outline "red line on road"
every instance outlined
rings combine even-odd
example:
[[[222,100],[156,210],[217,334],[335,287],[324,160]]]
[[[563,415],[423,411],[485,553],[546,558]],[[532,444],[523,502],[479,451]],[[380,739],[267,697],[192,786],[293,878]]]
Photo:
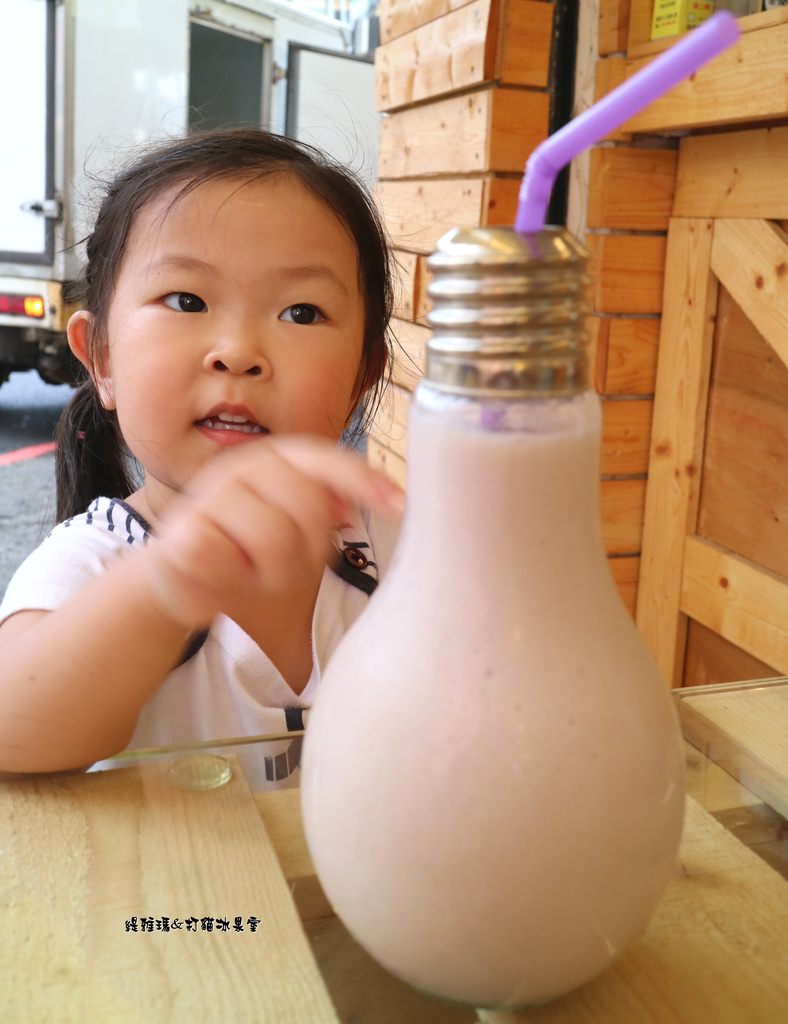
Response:
[[[24,447],[16,450],[0,454],[0,466],[8,465],[14,463],[46,454],[55,450],[56,445],[53,441],[45,443]]]

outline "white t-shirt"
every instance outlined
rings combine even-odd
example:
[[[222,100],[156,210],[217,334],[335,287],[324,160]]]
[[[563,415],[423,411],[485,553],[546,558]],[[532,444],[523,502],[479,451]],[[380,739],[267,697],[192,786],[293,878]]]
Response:
[[[336,565],[324,571],[312,622],[313,670],[303,693],[296,694],[261,648],[232,620],[222,614],[216,617],[199,649],[175,668],[143,708],[127,750],[284,732],[303,729],[322,671],[340,639],[363,611],[377,582],[381,559],[389,555],[396,535],[390,524],[359,516],[356,523],[344,527],[335,535]],[[21,610],[54,610],[125,552],[155,540],[145,519],[121,500],[99,497],[87,512],[59,524],[19,567],[10,582],[0,608],[0,622]],[[254,790],[298,785],[301,737],[233,751],[242,755],[244,770]]]

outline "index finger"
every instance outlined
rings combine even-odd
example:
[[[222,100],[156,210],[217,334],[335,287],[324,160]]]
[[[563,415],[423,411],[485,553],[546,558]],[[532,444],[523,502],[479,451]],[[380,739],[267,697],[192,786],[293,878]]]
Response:
[[[288,436],[269,436],[266,440],[282,458],[333,493],[340,501],[360,505],[388,517],[398,516],[404,506],[404,493],[401,488],[367,463],[357,454],[339,448],[328,440],[303,436],[292,435]]]

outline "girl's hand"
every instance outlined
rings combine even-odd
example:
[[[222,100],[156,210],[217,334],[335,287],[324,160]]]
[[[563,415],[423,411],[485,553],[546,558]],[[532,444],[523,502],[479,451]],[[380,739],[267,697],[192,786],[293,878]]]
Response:
[[[403,492],[353,453],[338,449],[333,443],[316,438],[276,436],[222,453],[205,466],[190,483],[187,492],[172,500],[161,521],[158,541],[146,550],[147,574],[156,602],[175,620],[190,629],[207,625],[234,598],[248,589],[270,593],[285,587],[300,572],[319,574],[327,562],[333,528],[347,516],[347,507],[360,505],[390,517],[402,509]]]

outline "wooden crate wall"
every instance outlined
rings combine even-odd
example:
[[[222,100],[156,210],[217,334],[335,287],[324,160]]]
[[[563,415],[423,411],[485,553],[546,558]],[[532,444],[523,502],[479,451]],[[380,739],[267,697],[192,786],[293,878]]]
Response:
[[[597,386],[607,400],[652,401],[685,384],[676,380],[657,389],[656,370],[664,312],[677,316],[676,275],[666,283],[666,230],[669,218],[717,217],[782,219],[785,205],[783,140],[767,130],[729,136],[730,127],[776,119],[783,122],[788,114],[785,74],[788,13],[782,9],[739,20],[743,34],[740,44],[646,110],[594,149],[574,173],[576,198],[573,228],[595,253],[597,272],[594,299]],[[767,567],[775,594],[783,595],[776,581],[786,577],[785,404],[785,371],[723,287],[715,309],[714,367],[709,386],[708,428],[698,457],[694,484],[697,536],[732,551],[748,565]],[[743,589],[721,572],[729,588],[722,602],[710,600],[706,614],[683,621],[678,662],[665,669],[675,685],[765,677],[785,668],[779,639],[770,645],[750,640],[765,629],[775,611],[744,600]],[[651,0],[593,0],[582,6],[576,83],[577,113],[633,73],[674,40],[649,41]],[[646,633],[647,606],[664,616],[665,596],[641,570],[643,551],[658,564],[667,560],[642,533],[638,556],[639,624]],[[678,175],[675,135],[720,124],[728,129],[718,136],[702,135],[682,141],[684,174]],[[650,534],[658,532],[653,503],[646,502],[642,524]],[[651,467],[659,465],[662,443],[654,432],[649,442]],[[760,367],[735,387],[731,377],[748,365]],[[680,598],[682,610],[704,604],[685,595]],[[685,555],[677,549],[669,558],[680,566]],[[689,173],[690,166],[704,167],[703,173]],[[747,626],[730,627],[733,619]],[[703,156],[693,160],[695,147]]]
[[[403,485],[406,481],[407,421],[409,397],[423,370],[425,345],[430,333],[425,325],[428,273],[425,261],[441,234],[457,225],[513,224],[522,171],[529,153],[547,136],[549,112],[548,83],[554,8],[547,0],[409,0],[383,0],[380,9],[382,44],[376,56],[377,107],[386,113],[381,124],[378,197],[396,251],[400,279],[394,330],[398,344],[391,397],[373,425],[369,446],[369,459]],[[598,323],[597,345],[606,358],[614,397],[635,401],[605,401],[601,496],[606,545],[621,593],[634,614],[648,449],[649,391],[656,340],[654,323],[632,317],[626,321]],[[638,293],[650,313],[660,252],[648,243]],[[611,243],[605,258],[625,260],[627,274],[632,274],[632,255]],[[606,275],[601,289],[616,288],[614,274]]]
[[[404,486],[406,479],[407,414],[410,394],[423,373],[426,341],[427,279],[426,259],[443,233],[456,226],[513,223],[521,174],[529,154],[547,135],[550,104],[547,91],[554,7],[544,0],[384,0],[380,3],[381,44],[375,56],[376,106],[383,114],[381,122],[377,197],[395,253],[398,280],[393,330],[396,341],[393,385],[388,402],[377,415],[368,444],[369,459]]]
[[[592,257],[591,319],[595,386],[603,401],[606,450],[601,469],[602,516],[611,568],[627,604],[634,615],[639,575],[651,425],[662,302],[667,225],[672,208],[676,179],[676,142],[668,138],[633,136],[620,128],[573,163],[568,228],[588,247]],[[574,113],[575,117],[625,80],[630,0],[583,0],[580,7]]]

